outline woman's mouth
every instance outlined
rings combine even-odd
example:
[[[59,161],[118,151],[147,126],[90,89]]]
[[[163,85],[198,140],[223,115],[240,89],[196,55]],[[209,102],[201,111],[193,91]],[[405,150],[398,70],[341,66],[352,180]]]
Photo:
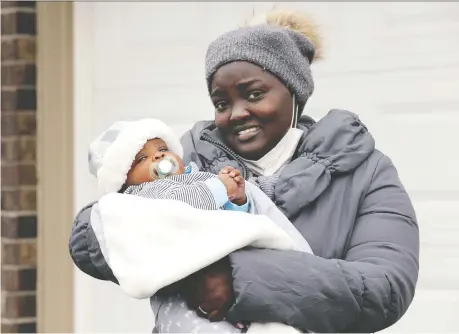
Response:
[[[238,140],[243,141],[247,141],[251,139],[257,135],[259,133],[260,129],[259,127],[255,126],[253,127],[248,128],[236,132],[236,137],[237,135]]]

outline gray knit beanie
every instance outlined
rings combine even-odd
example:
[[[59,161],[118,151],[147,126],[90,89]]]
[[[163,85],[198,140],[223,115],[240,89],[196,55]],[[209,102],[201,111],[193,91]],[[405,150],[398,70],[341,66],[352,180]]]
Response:
[[[262,20],[258,19],[254,25],[240,28],[226,33],[220,36],[209,45],[206,56],[206,77],[209,93],[211,89],[212,77],[221,66],[234,61],[247,61],[257,65],[277,76],[295,96],[299,109],[299,115],[303,110],[304,106],[314,90],[314,84],[310,68],[317,51],[312,41],[318,35],[313,31],[311,40],[307,34],[313,29],[304,29],[304,25],[311,28],[311,23],[300,22],[305,19],[293,13],[280,12],[275,14],[265,15]],[[293,29],[299,25],[301,29]],[[273,20],[273,16],[277,15]]]

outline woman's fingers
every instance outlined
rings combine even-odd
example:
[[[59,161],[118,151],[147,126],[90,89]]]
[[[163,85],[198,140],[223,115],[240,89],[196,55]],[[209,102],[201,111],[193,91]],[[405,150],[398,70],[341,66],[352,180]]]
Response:
[[[200,317],[207,319],[212,322],[222,321],[224,318],[225,309],[216,309],[206,308],[209,306],[204,306],[205,304],[204,302],[201,307],[200,305],[196,310],[197,315]]]
[[[208,311],[208,309],[204,306],[198,306],[195,310],[197,315],[202,318],[208,319],[210,315],[211,314],[216,311]]]
[[[208,320],[212,322],[222,321],[224,317],[223,314],[223,312],[219,310],[215,310],[211,312],[208,317]]]
[[[197,272],[187,277],[185,280],[180,293],[185,300],[187,305],[189,309],[194,310],[197,308],[204,299],[205,293],[205,275],[201,272]]]
[[[194,274],[194,278],[187,287],[188,288],[184,295],[188,305],[191,310],[195,310],[197,315],[211,321],[220,321],[224,319],[233,299],[232,292],[231,275],[232,271],[227,257],[205,268],[200,271],[198,275]]]

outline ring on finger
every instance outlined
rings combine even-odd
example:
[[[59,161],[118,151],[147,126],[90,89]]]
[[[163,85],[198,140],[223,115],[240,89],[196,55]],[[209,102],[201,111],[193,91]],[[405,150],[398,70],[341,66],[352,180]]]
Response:
[[[209,312],[204,311],[201,307],[202,306],[198,306],[198,310],[202,315],[207,316],[208,316]]]

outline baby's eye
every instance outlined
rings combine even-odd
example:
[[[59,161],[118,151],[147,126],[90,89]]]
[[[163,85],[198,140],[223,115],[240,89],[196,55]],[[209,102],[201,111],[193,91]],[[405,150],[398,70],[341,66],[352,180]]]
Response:
[[[138,163],[144,161],[146,158],[146,156],[141,156],[137,158],[136,161]]]
[[[168,148],[162,148],[158,151],[163,152],[167,152],[168,150]]]

